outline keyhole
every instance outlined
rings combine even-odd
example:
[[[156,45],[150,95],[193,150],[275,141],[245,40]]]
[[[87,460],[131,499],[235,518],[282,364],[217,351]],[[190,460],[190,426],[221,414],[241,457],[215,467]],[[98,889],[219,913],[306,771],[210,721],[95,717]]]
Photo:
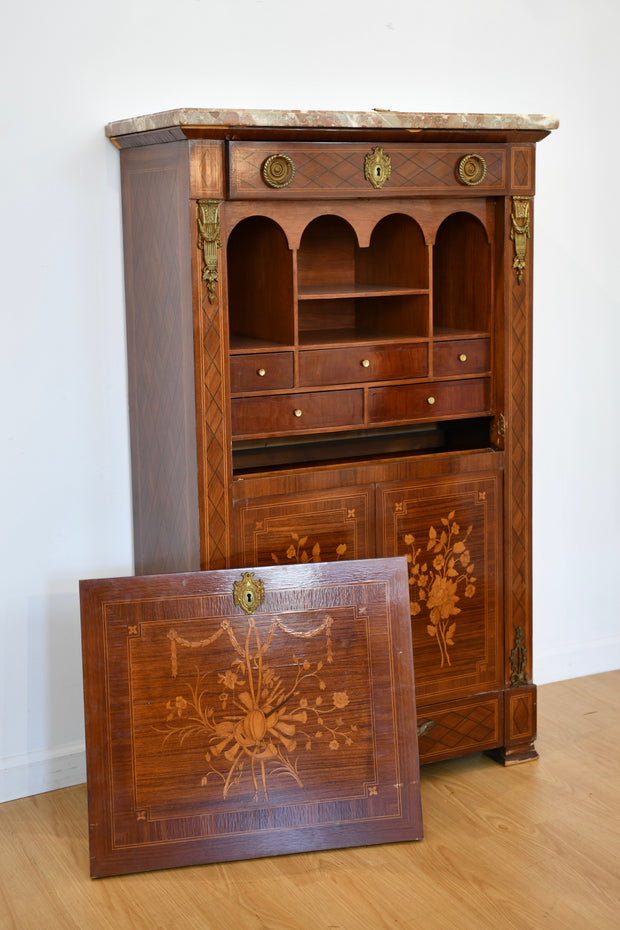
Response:
[[[246,595],[246,601],[249,606],[251,604],[253,600],[253,596],[251,592],[247,592]]]
[[[376,177],[379,178],[381,177],[381,168],[382,167],[378,166],[376,168]]]

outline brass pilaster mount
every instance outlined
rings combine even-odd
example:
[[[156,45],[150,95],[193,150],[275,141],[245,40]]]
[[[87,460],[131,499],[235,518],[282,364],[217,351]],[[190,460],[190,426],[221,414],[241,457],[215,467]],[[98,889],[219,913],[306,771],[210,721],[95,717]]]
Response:
[[[209,300],[212,304],[215,299],[215,285],[218,280],[218,249],[221,245],[220,236],[219,201],[215,200],[198,200],[198,248],[202,250],[204,265],[202,272],[202,280],[206,283]]]
[[[525,639],[525,632],[523,626],[518,626],[515,630],[515,644],[510,654],[510,662],[511,670],[510,687],[516,687],[523,685],[528,684],[527,671],[528,654]]]
[[[514,244],[514,253],[513,268],[516,272],[518,284],[521,284],[524,271],[526,267],[527,240],[530,236],[530,197],[518,196],[512,196],[511,226],[510,237]]]

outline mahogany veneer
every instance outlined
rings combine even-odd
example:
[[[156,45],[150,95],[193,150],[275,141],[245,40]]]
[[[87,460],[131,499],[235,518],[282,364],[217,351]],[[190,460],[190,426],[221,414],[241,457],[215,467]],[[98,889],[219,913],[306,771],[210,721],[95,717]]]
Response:
[[[531,680],[531,367],[533,211],[536,143],[558,124],[548,117],[393,114],[256,113],[182,110],[110,125],[106,132],[121,150],[136,570],[145,573],[407,556],[423,762],[484,748],[507,763],[535,757],[536,692]]]
[[[91,867],[93,877],[176,866],[346,846],[422,839],[422,828],[406,560],[390,560],[264,567],[254,574],[229,571],[85,581],[81,583]]]

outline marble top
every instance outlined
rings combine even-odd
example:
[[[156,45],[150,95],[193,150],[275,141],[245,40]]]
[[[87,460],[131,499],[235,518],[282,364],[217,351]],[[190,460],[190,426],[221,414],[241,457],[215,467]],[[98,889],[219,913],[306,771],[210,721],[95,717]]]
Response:
[[[553,116],[541,114],[481,114],[459,113],[414,113],[377,109],[365,112],[286,110],[244,110],[187,108],[166,111],[110,123],[106,127],[106,136],[113,137],[136,133],[180,127],[240,128],[244,127],[298,129],[311,128],[315,129],[434,130],[550,131],[559,127],[559,121]]]

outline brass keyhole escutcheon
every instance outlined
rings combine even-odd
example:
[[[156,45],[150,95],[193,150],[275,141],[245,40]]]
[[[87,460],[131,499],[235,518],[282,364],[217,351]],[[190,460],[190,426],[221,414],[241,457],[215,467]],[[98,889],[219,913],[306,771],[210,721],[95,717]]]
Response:
[[[364,175],[367,181],[376,189],[380,189],[391,177],[391,159],[389,155],[383,151],[382,146],[376,146],[370,153],[366,154],[364,161]]]
[[[254,573],[250,572],[244,572],[240,581],[233,582],[233,602],[242,609],[245,613],[249,614],[253,613],[264,600],[264,585],[261,579],[254,579]]]

